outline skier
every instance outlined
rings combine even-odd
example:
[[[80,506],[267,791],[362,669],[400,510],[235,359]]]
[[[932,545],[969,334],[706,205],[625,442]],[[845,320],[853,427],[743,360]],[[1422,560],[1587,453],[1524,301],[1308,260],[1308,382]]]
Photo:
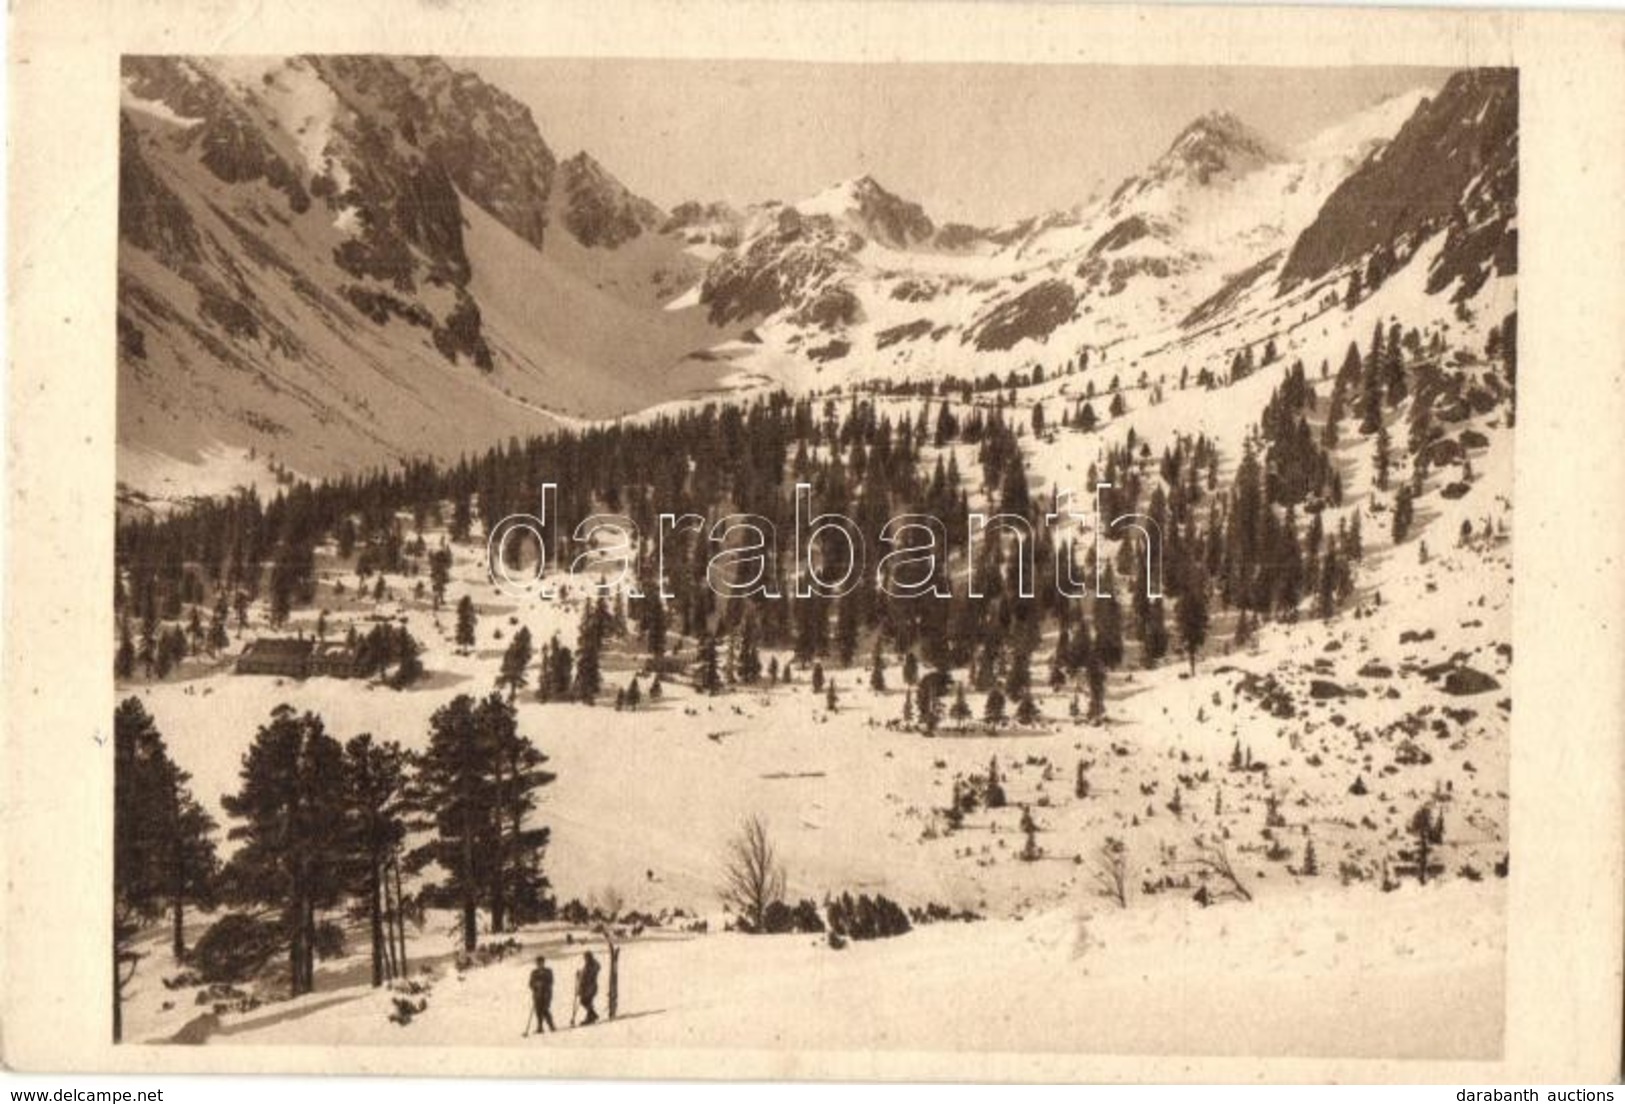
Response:
[[[558,1031],[550,1011],[553,994],[554,978],[553,972],[545,964],[545,957],[538,955],[535,961],[536,965],[529,977],[529,985],[532,996],[538,1034],[548,1029]]]
[[[585,1014],[582,1024],[587,1025],[595,1023],[599,1018],[593,1006],[597,993],[597,983],[599,971],[599,965],[591,951],[584,954],[584,960],[577,977],[577,999]]]

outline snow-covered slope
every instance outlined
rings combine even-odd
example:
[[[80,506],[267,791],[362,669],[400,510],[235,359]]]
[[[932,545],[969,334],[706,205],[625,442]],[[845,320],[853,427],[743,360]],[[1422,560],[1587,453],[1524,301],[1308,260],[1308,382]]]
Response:
[[[661,312],[658,307],[696,281],[702,263],[656,229],[666,217],[585,154],[557,163],[526,109],[493,87],[431,59],[327,58],[129,59],[125,62],[120,191],[119,312],[119,441],[123,456],[158,455],[201,468],[211,449],[252,449],[306,474],[330,474],[414,454],[446,455],[555,426],[559,411],[609,416],[680,394],[702,374],[669,371],[686,355],[731,336],[706,325],[699,311]],[[137,483],[151,466],[125,462],[120,479]]]
[[[430,380],[476,381],[527,418],[541,401],[568,412],[636,405],[649,420],[713,384],[738,389],[874,384],[830,402],[909,427],[922,474],[939,462],[978,472],[978,441],[930,434],[932,414],[1003,418],[1031,496],[1090,492],[1107,462],[1160,495],[1168,451],[1200,436],[1214,458],[1200,511],[1228,512],[1242,457],[1275,460],[1259,431],[1264,408],[1288,378],[1305,380],[1292,428],[1322,445],[1338,491],[1266,510],[1324,537],[1360,565],[1339,602],[1288,604],[1249,626],[1215,593],[1205,647],[1190,664],[1136,652],[1105,681],[1100,724],[1079,715],[1079,675],[1031,687],[1035,717],[1017,725],[950,716],[932,737],[901,720],[913,701],[899,656],[822,661],[831,693],[814,692],[807,670],[710,695],[688,681],[698,642],[671,630],[663,695],[624,711],[607,703],[653,663],[636,633],[610,639],[599,706],[516,695],[517,722],[558,772],[530,817],[551,832],[544,863],[558,901],[615,908],[626,930],[621,1020],[546,1044],[1473,1058],[1500,1053],[1509,824],[1515,359],[1502,341],[1516,309],[1515,93],[1494,73],[1455,77],[1435,101],[1392,100],[1291,151],[1223,115],[1196,120],[1153,165],[1096,205],[993,231],[943,228],[869,179],[750,211],[686,204],[664,222],[585,158],[533,208],[523,181],[450,180],[446,221],[374,224],[356,160],[348,189],[296,213],[298,172],[350,140],[307,77],[275,73],[252,202],[176,165],[168,141],[206,126],[207,103],[132,81],[132,132],[161,155],[127,159],[133,248],[120,274],[176,299],[240,272],[262,335],[297,310],[304,267],[274,279],[223,250],[228,234],[312,256],[351,241],[408,243],[407,290],[370,276],[365,286],[429,318],[380,324],[389,386],[436,404],[473,401]],[[253,729],[284,703],[320,714],[330,735],[370,732],[422,751],[436,709],[491,686],[513,633],[575,641],[584,600],[525,601],[491,585],[480,539],[450,540],[441,503],[394,519],[452,555],[446,606],[436,608],[415,573],[383,574],[333,537],[314,550],[314,595],[273,628],[267,594],[247,602],[225,650],[186,655],[169,677],[131,673],[117,688],[148,708],[197,798],[224,826]],[[199,984],[155,923],[128,995],[129,1037],[152,1041],[518,1043],[526,958],[544,950],[567,979],[589,931],[565,920],[481,937],[520,955],[482,966],[460,960],[449,916],[431,904],[412,930],[410,981],[370,988],[365,934],[350,921],[347,947],[319,967],[315,994],[281,1000],[280,966],[224,990]],[[840,950],[813,935],[738,936],[716,890],[729,839],[747,815],[766,819],[794,901],[862,892],[979,915]],[[358,633],[387,622],[422,642],[426,679],[396,691],[377,681],[232,675],[231,659],[257,637]],[[460,295],[480,305],[478,330],[494,365],[489,376],[433,344]],[[1380,394],[1363,428],[1350,392],[1385,376],[1358,364],[1335,401],[1338,366],[1367,357],[1378,335],[1404,387]],[[1419,807],[1440,815],[1433,877],[1405,854]],[[258,484],[264,459],[217,447],[206,454],[221,478]],[[997,760],[1005,801],[964,810],[953,797]],[[1446,218],[1352,219],[1402,190]],[[295,335],[371,356],[337,315]],[[1121,843],[1124,901],[1100,892],[1107,841]],[[1223,841],[1240,893],[1200,863],[1200,848]],[[131,452],[150,478],[176,488],[175,464],[159,451]],[[476,614],[473,647],[457,646],[451,604],[467,596]],[[1422,183],[1392,177],[1429,150],[1439,159]],[[967,504],[986,510],[999,490],[970,478]],[[216,916],[191,907],[189,942]],[[283,410],[269,382],[252,410]],[[761,657],[785,671],[793,653],[781,645]],[[836,433],[799,443],[824,458]],[[965,388],[917,389],[951,372]],[[408,874],[409,895],[438,875]],[[1037,656],[1060,651],[1046,629]]]
[[[120,449],[197,465],[210,449],[251,449],[303,474],[330,474],[416,453],[446,455],[557,425],[559,417],[609,417],[727,389],[820,388],[855,382],[1056,370],[1119,348],[1175,348],[1221,367],[1239,320],[1266,312],[1310,316],[1331,282],[1376,252],[1385,277],[1439,231],[1456,241],[1430,291],[1488,257],[1514,239],[1504,170],[1477,173],[1478,163],[1505,166],[1507,94],[1496,76],[1461,76],[1425,107],[1421,89],[1372,106],[1295,148],[1283,148],[1229,113],[1210,112],[1185,127],[1155,161],[1098,201],[991,229],[944,224],[866,175],[793,203],[681,205],[669,215],[629,191],[587,152],[558,162],[523,105],[434,59],[291,59],[130,59],[125,63],[119,313]],[[1406,182],[1420,209],[1463,212],[1350,239],[1345,210],[1431,150],[1450,164]],[[153,465],[126,463],[120,478],[133,483]],[[1383,147],[1403,130],[1397,154],[1384,160]]]
[[[751,359],[770,377],[794,384],[945,374],[972,377],[1042,364],[1053,370],[1088,350],[1221,313],[1237,291],[1268,280],[1334,189],[1411,116],[1424,96],[1419,90],[1377,104],[1294,149],[1283,150],[1227,112],[1210,113],[1189,124],[1145,171],[1126,180],[1109,196],[1077,211],[1059,212],[996,230],[936,227],[917,205],[893,195],[869,177],[837,184],[805,202],[760,208],[735,223],[741,242],[710,265],[700,297],[714,319],[751,320],[763,342]]]

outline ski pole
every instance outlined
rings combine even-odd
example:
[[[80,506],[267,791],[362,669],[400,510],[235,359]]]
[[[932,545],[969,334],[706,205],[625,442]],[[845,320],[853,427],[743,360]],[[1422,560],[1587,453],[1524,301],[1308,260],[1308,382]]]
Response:
[[[535,1020],[535,1009],[533,1004],[527,1016],[527,1023],[521,1038],[526,1037],[530,1034],[532,1022]]]

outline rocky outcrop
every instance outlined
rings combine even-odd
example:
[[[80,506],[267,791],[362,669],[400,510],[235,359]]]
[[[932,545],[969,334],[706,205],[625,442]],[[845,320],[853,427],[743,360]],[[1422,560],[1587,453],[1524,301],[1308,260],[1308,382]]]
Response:
[[[1492,272],[1510,275],[1516,271],[1516,217],[1518,182],[1518,81],[1516,69],[1477,69],[1454,74],[1434,100],[1424,102],[1390,142],[1374,151],[1331,193],[1313,223],[1299,235],[1283,267],[1279,286],[1284,291],[1352,265],[1369,266],[1376,257],[1376,273],[1381,276],[1406,264],[1422,241],[1442,231],[1446,239],[1427,276],[1430,293],[1460,281],[1457,297],[1471,296]]]

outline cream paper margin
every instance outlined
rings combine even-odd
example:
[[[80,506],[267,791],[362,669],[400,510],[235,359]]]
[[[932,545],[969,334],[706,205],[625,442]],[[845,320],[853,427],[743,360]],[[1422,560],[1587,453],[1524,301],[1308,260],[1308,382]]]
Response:
[[[28,1070],[299,1072],[635,1077],[1070,1081],[1610,1081],[1619,1075],[1625,773],[1621,507],[1625,505],[1625,222],[1625,21],[1616,16],[1524,12],[1107,6],[1029,3],[858,2],[406,0],[231,2],[17,0],[11,6],[9,509],[4,617],[3,914],[0,918],[0,1057]],[[1521,71],[1520,326],[1522,375],[1517,435],[1514,711],[1505,1052],[1498,1063],[889,1051],[521,1050],[517,1048],[113,1047],[109,1040],[111,605],[119,55],[126,53],[292,54],[312,52],[721,58],[1042,63],[1517,66]]]

